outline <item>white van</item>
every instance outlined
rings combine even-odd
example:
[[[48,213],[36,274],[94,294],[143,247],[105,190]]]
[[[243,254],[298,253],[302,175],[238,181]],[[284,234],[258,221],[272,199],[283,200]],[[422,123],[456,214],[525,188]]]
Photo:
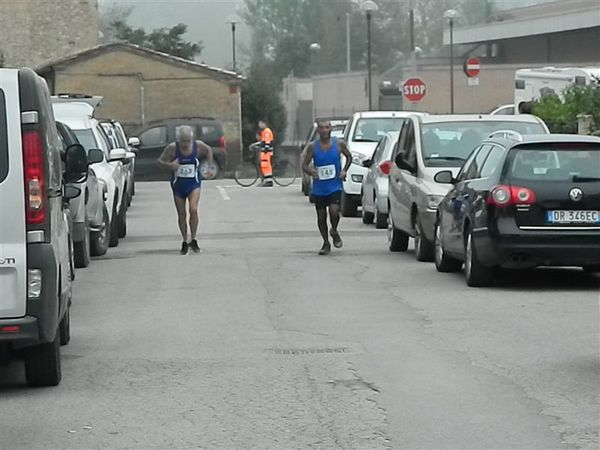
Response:
[[[569,68],[545,67],[544,68],[526,69],[517,70],[515,74],[515,81],[514,102],[515,112],[520,112],[519,107],[522,103],[526,103],[539,99],[544,95],[553,93],[561,97],[564,89],[572,85],[588,85],[596,79],[600,79],[600,67]]]
[[[80,190],[67,184],[85,178],[88,170],[87,156],[82,146],[78,144],[67,147],[63,157],[46,82],[30,69],[0,69],[0,187],[0,344],[1,350],[21,350],[25,360],[25,376],[29,386],[46,386],[57,385],[61,379],[60,345],[67,344],[70,338],[70,309],[74,271],[72,260],[71,222],[68,201],[81,194]]]

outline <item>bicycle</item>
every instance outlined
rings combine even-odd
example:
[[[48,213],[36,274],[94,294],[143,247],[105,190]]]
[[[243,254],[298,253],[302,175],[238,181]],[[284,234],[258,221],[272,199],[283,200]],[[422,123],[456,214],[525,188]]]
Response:
[[[248,148],[242,155],[242,160],[233,173],[234,180],[242,187],[249,187],[254,185],[259,178],[263,179],[260,167],[260,163],[257,151]],[[291,185],[295,180],[297,176],[297,169],[294,163],[285,158],[277,157],[280,154],[274,152],[273,165],[273,181],[278,185],[284,187]]]

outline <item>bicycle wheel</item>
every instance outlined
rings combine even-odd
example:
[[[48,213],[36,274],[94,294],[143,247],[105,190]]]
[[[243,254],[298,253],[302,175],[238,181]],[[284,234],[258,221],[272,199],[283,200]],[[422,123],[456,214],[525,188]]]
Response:
[[[273,169],[273,178],[275,182],[279,185],[284,187],[291,185],[295,181],[297,174],[296,166],[291,162],[287,160],[283,160],[276,163]]]
[[[233,174],[235,180],[240,186],[245,187],[249,187],[253,185],[257,180],[259,176],[258,170],[255,164],[251,162],[247,161],[243,161],[238,165]]]

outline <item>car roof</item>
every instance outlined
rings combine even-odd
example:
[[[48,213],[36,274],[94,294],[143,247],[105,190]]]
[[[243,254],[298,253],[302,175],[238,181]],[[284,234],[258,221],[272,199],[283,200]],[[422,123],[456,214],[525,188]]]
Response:
[[[418,116],[426,116],[427,113],[412,111],[364,111],[362,112],[357,112],[354,114],[354,118],[393,118],[397,117],[400,118],[404,118],[415,115]]]
[[[431,115],[419,116],[419,121],[424,124],[431,123],[441,123],[464,122],[490,121],[505,122],[536,123],[541,123],[541,119],[535,116],[526,114],[510,115],[475,114],[445,114],[443,115]]]
[[[579,143],[585,143],[600,144],[600,138],[598,137],[572,134],[541,134],[537,135],[523,135],[518,139],[511,139],[504,137],[494,137],[486,139],[481,143],[495,143],[500,144],[507,148],[510,148],[522,145],[537,144]]]
[[[92,129],[96,120],[89,113],[90,105],[83,103],[78,104],[74,103],[60,103],[52,105],[56,119],[64,123],[74,130],[88,129]],[[83,105],[89,109],[81,108],[77,108],[78,105]]]

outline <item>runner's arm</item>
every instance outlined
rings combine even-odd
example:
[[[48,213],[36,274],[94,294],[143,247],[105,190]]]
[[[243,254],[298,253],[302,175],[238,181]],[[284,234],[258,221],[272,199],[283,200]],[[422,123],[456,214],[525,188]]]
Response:
[[[175,144],[171,143],[165,149],[157,161],[157,163],[161,168],[170,170],[175,171],[179,165],[178,161],[176,161],[175,156],[176,147]]]
[[[305,152],[305,156],[302,164],[302,168],[303,172],[314,177],[315,177],[317,173],[315,169],[310,167],[310,163],[312,162],[313,156],[313,144],[309,143],[306,147],[304,151]]]
[[[212,147],[211,147],[202,141],[197,141],[197,145],[200,151],[204,152],[203,153],[206,157],[209,163],[213,164],[214,162],[214,156],[213,152]]]
[[[352,156],[344,140],[339,140],[338,142],[340,150],[340,152],[344,155],[346,160],[345,165],[343,169],[344,172],[347,172],[350,167],[352,163]]]

